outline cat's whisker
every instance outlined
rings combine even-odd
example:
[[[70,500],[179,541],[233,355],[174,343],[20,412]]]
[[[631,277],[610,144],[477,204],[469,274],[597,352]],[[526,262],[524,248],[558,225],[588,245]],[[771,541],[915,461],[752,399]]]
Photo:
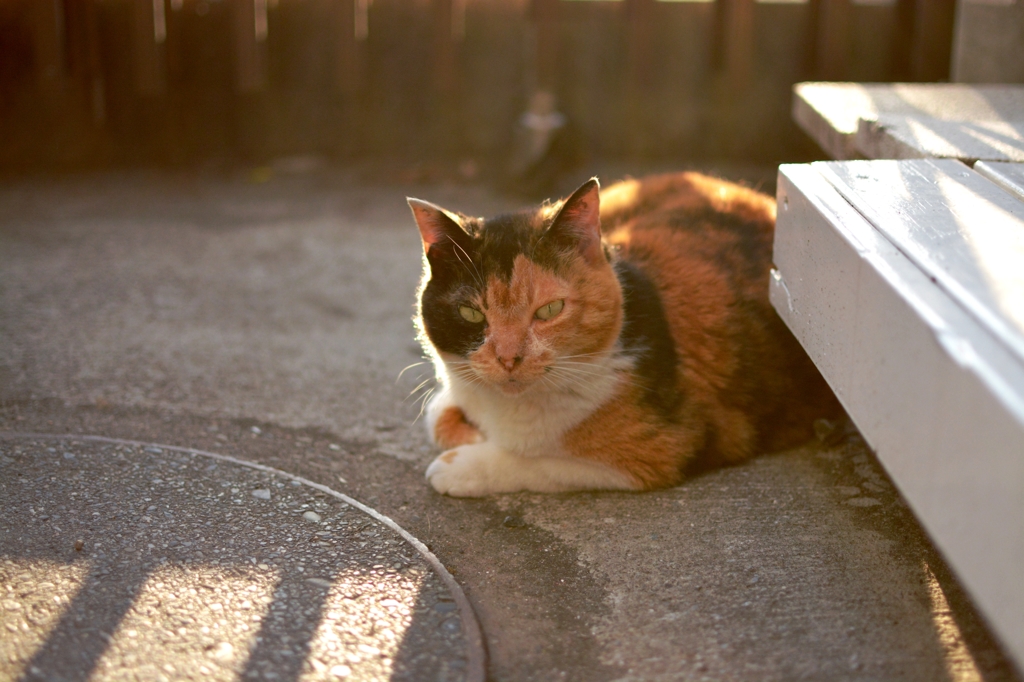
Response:
[[[571,383],[584,390],[592,389],[596,386],[596,382],[588,378],[590,377],[584,377],[563,369],[556,369],[553,373],[555,377]]]
[[[484,378],[474,373],[469,375],[465,378],[470,385],[486,386],[487,384]]]
[[[411,396],[428,384],[429,382],[433,380],[433,376],[429,378],[424,380],[414,388],[410,392],[408,395]]]
[[[462,259],[458,252],[460,252],[465,256],[472,268],[472,273],[478,285],[482,288],[484,285],[483,279],[475,263],[466,251],[453,239],[449,236],[449,240],[453,243],[458,250],[455,254],[459,260],[468,270],[470,269]]]
[[[396,384],[399,382],[406,371],[412,368],[426,364],[430,361],[424,360],[422,361],[416,362],[406,366],[406,367],[401,370],[396,379]]]
[[[403,402],[413,401],[414,402],[424,400],[425,398],[436,390],[436,386],[426,388],[429,383],[436,379],[432,376],[418,384],[404,399]],[[418,395],[415,395],[421,391],[423,392]]]
[[[419,373],[415,378],[415,380],[420,382],[417,386],[412,389],[406,397],[407,400],[419,391],[423,389],[426,384],[435,379],[435,377],[431,375],[424,379],[424,373]]]
[[[558,360],[586,357],[606,356],[610,354],[610,352],[606,350],[604,351],[598,351],[587,353],[574,354],[570,355],[559,356]]]
[[[561,361],[552,364],[569,369],[565,366],[572,366],[572,369],[583,371],[590,371],[597,374],[606,374],[608,370],[592,363],[572,361]]]
[[[578,382],[570,380],[566,378],[556,378],[554,377],[550,379],[552,384],[558,391],[572,396],[579,397],[585,395],[590,387],[582,386]]]
[[[476,384],[483,385],[486,383],[482,377],[478,375],[468,363],[465,364],[468,366],[455,368],[451,371],[451,375],[460,379],[472,385]]]
[[[579,362],[582,364],[595,364],[600,361],[608,358],[613,354],[605,352],[596,352],[594,353],[580,354],[557,357],[552,361],[556,363],[565,362]]]
[[[564,393],[569,393],[573,395],[578,395],[575,390],[561,385],[552,377],[545,375],[541,377],[541,383],[545,385],[554,391]]]
[[[550,366],[563,370],[595,376],[608,376],[610,371],[593,365],[589,363],[581,363],[567,362],[565,363],[555,363]]]
[[[428,400],[434,393],[437,389],[432,387],[432,388],[425,392],[420,399],[420,408],[416,417],[413,423],[415,424],[422,417],[425,412],[426,407]]]
[[[425,391],[414,400],[414,404],[419,403],[422,410],[427,398],[436,390],[432,388]]]
[[[556,375],[567,378],[571,376],[578,381],[586,382],[587,388],[597,388],[600,384],[599,379],[607,376],[605,372],[589,371],[574,367],[561,367],[557,365],[551,365],[552,368]],[[617,381],[629,386],[639,388],[646,391],[651,389],[640,383],[625,373],[619,372],[616,378]]]

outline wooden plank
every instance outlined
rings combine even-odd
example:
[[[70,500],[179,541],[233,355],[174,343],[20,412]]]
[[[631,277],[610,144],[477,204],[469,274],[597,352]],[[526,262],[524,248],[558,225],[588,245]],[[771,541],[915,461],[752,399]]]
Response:
[[[31,23],[31,35],[36,81],[41,91],[54,95],[61,89],[65,77],[64,58],[65,23],[63,3],[36,1],[28,3],[28,13]]]
[[[831,83],[807,82],[794,85],[793,118],[832,158],[839,160],[862,158],[855,140],[861,119],[874,122],[880,115],[927,116],[948,121],[1018,121],[1024,108],[1024,85],[990,85],[972,86],[957,84],[915,84],[899,83],[879,85],[869,85],[854,83]]]
[[[90,102],[93,122],[98,126],[103,125],[107,118],[106,93],[106,85],[101,56],[101,39],[99,31],[98,9],[95,0],[86,0],[82,3],[84,10],[84,32],[86,41],[87,61],[87,77],[89,81]]]
[[[1024,161],[1024,112],[1020,112],[1021,121],[947,121],[933,117],[880,114],[875,122],[861,119],[855,139],[856,148],[866,157],[875,159],[952,158],[970,162],[979,160],[1002,161]]]
[[[267,0],[232,0],[231,18],[235,52],[235,84],[238,91],[245,93],[251,93],[260,91],[266,87],[267,73],[266,41],[268,28],[267,21]]]
[[[723,22],[723,37],[724,41],[723,66],[731,93],[737,95],[746,89],[752,80],[755,42],[754,37],[754,0],[719,0],[724,13]]]
[[[848,78],[848,63],[850,48],[850,39],[851,9],[849,0],[818,0],[817,13],[817,31],[815,49],[816,62],[815,67],[815,77],[830,80],[840,80]]]
[[[1019,200],[1024,201],[1024,163],[1011,163],[982,161],[974,165],[974,170],[995,183],[1006,191],[1016,196]]]
[[[975,83],[1024,83],[1024,50],[1020,47],[1024,33],[1024,3],[1014,0],[959,0],[952,57],[952,77],[955,81]]]
[[[456,34],[454,30],[459,12],[465,8],[455,0],[432,0],[433,70],[433,84],[435,91],[442,95],[448,95],[455,91],[458,83]]]
[[[361,47],[365,42],[368,31],[367,11],[368,6],[365,0],[338,0],[332,4],[330,9],[337,46],[337,60],[335,64],[335,81],[339,90],[344,93],[353,93],[361,89],[363,78],[363,56]]]
[[[893,59],[893,80],[919,82],[949,81],[956,0],[895,0],[896,34],[899,38],[893,41],[892,51]]]
[[[625,0],[626,29],[625,34],[626,48],[622,108],[624,137],[629,152],[638,156],[648,154],[659,145],[653,114],[656,107],[651,107],[651,101],[657,91],[658,55],[657,36],[656,0]]]
[[[914,10],[913,35],[909,58],[910,76],[909,80],[924,82],[944,81],[949,80],[956,5],[956,0],[915,0],[913,4]]]
[[[163,0],[133,0],[133,54],[136,91],[146,95],[157,95],[164,92],[166,85],[163,51],[163,46],[166,39],[166,16]]]
[[[779,202],[771,293],[773,304],[821,370],[934,541],[1019,666],[1024,662],[1024,584],[1020,579],[1024,545],[1024,448],[1024,363],[954,300],[833,187],[821,164],[780,167]],[[857,173],[868,174],[873,163],[858,163]]]
[[[96,0],[66,0],[63,5],[66,16],[66,28],[68,63],[67,71],[69,76],[76,81],[94,124],[98,126],[102,125],[105,119],[105,89],[100,52],[100,40]]]
[[[559,0],[530,0],[530,12],[532,20],[532,73],[527,74],[529,88],[536,91],[556,92],[558,87],[559,51]]]
[[[626,0],[627,29],[626,36],[627,86],[632,94],[647,92],[652,88],[654,82],[655,36],[655,0]]]
[[[908,161],[872,161],[815,164],[837,191],[943,290],[1024,362],[1024,203],[993,186],[988,180],[956,161],[923,159]]]

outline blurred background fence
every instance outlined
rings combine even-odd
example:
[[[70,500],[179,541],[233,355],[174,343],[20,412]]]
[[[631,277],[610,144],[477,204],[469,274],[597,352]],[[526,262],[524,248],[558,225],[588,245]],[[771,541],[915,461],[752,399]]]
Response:
[[[560,111],[572,132],[572,153],[605,158],[791,160],[808,154],[808,144],[790,123],[790,85],[801,80],[915,81],[948,80],[955,0],[531,0],[0,0],[0,171],[140,164],[191,164],[215,159],[258,164],[277,157],[314,154],[330,158],[444,159],[485,168],[507,163],[525,112],[532,105]],[[554,96],[537,104],[537,91]]]

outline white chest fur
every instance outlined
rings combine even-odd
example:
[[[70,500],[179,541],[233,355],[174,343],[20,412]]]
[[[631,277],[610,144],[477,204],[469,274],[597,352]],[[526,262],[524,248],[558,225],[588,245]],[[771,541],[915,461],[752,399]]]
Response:
[[[622,371],[629,368],[629,361],[611,355],[588,366],[585,391],[571,383],[561,386],[545,382],[519,395],[507,395],[489,385],[466,381],[446,372],[441,380],[444,387],[428,406],[427,423],[431,430],[441,412],[448,406],[459,406],[471,422],[478,426],[487,441],[517,455],[554,457],[563,456],[561,441],[564,434],[582,421],[615,395],[623,379]]]

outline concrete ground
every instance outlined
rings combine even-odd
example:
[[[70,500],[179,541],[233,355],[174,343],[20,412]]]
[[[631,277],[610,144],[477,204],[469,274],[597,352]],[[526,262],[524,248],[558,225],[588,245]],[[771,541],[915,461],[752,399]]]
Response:
[[[0,487],[8,512],[0,516],[0,581],[4,608],[0,613],[0,678],[68,682],[90,679],[203,680],[284,679],[482,680],[482,648],[462,631],[478,634],[471,607],[448,575],[434,573],[433,558],[422,554],[384,521],[366,513],[356,503],[277,472],[262,470],[210,453],[110,439],[43,438],[0,432]]]
[[[476,186],[403,186],[364,179],[354,172],[323,170],[304,175],[217,175],[114,174],[73,179],[10,182],[0,187],[0,430],[97,435],[202,449],[272,466],[339,490],[383,512],[426,543],[465,589],[484,629],[490,680],[1020,680],[858,435],[831,446],[816,444],[707,474],[674,489],[646,494],[510,495],[481,500],[449,500],[428,489],[422,474],[434,455],[418,422],[417,386],[431,375],[420,361],[410,319],[420,266],[420,244],[403,198],[410,194],[471,213],[488,214],[514,205]],[[43,619],[34,626],[40,648],[56,642]],[[24,504],[4,500],[0,514],[25,518]],[[291,667],[279,674],[297,680],[303,668]],[[0,678],[14,668],[0,660]]]

